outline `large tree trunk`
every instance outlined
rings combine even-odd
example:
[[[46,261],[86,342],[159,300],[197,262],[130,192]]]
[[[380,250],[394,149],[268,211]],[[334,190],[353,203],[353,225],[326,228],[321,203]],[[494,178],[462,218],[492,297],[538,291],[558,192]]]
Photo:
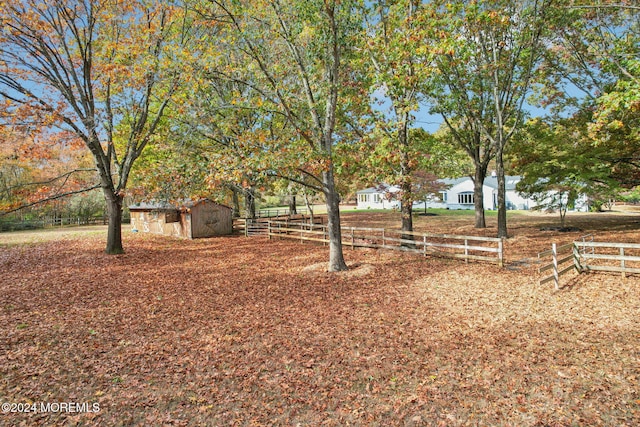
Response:
[[[314,215],[313,208],[310,203],[309,199],[308,194],[305,193],[304,196],[305,204],[307,208],[309,215],[311,224],[314,224]]]
[[[496,169],[498,185],[497,193],[498,209],[498,232],[497,237],[502,238],[508,237],[506,207],[506,199],[505,174],[503,160],[502,150],[498,149],[496,156]]]
[[[323,183],[327,213],[328,221],[327,227],[329,236],[329,251],[330,249],[328,271],[332,272],[348,270],[348,268],[343,256],[340,219],[340,213],[339,208],[340,198],[335,188],[334,177],[331,165],[329,171],[323,172]]]
[[[408,177],[404,177],[400,187],[402,192],[401,199],[402,232],[413,232],[412,209],[413,202],[411,193],[412,189],[411,181]],[[403,233],[400,239],[407,240],[414,240],[413,235]],[[412,243],[402,243],[402,246],[408,246],[413,247]]]
[[[486,228],[483,194],[483,185],[486,174],[486,168],[476,163],[475,171],[474,180],[474,198],[475,220],[475,228]]]
[[[232,192],[233,214],[233,218],[239,218],[240,216],[239,192],[236,188],[235,186],[230,186],[230,188]]]
[[[292,194],[289,199],[289,215],[295,215],[297,214],[296,201],[296,196]]]
[[[122,220],[123,198],[121,195],[117,195],[108,189],[103,189],[105,197],[108,214],[108,230],[107,243],[105,251],[108,254],[120,254],[124,253],[122,242],[122,229],[121,224]]]
[[[245,205],[245,218],[252,219],[256,219],[255,198],[255,192],[252,187],[248,187],[243,189]]]
[[[409,118],[406,112],[404,118],[399,129],[400,148],[402,151],[401,163],[400,167],[401,171],[401,181],[400,185],[401,193],[401,210],[402,232],[413,232],[412,214],[413,198],[412,193],[411,170],[409,154],[409,131],[408,124]],[[413,234],[402,234],[401,238],[404,240],[413,240]],[[412,244],[402,243],[402,246],[412,246]]]

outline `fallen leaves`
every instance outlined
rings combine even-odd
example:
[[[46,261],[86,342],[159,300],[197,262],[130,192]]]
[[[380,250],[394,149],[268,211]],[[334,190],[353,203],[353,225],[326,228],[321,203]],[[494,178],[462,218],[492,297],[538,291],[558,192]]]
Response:
[[[0,326],[5,332],[0,341],[0,396],[7,401],[96,401],[102,410],[93,414],[2,414],[1,424],[195,425],[632,425],[640,423],[638,380],[640,361],[637,319],[640,314],[639,278],[607,275],[583,275],[561,292],[538,286],[530,270],[510,271],[491,266],[364,249],[344,252],[352,270],[335,274],[326,273],[326,248],[296,242],[237,237],[187,241],[139,234],[127,235],[125,255],[104,256],[101,237],[0,248],[1,289]]]

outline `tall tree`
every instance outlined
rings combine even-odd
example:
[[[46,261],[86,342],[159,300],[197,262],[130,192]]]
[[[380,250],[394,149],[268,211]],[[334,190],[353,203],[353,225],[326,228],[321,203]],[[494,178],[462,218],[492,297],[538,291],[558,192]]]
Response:
[[[538,82],[538,96],[541,103],[550,107],[550,111],[558,117],[574,115],[579,118],[589,117],[590,122],[585,124],[590,130],[590,155],[594,162],[608,164],[613,179],[626,186],[640,185],[640,138],[637,130],[640,116],[640,7],[627,3],[597,2],[573,2],[558,8],[558,18],[552,21],[552,31],[547,41],[548,48]]]
[[[603,195],[608,197],[615,192],[617,185],[611,177],[611,169],[606,161],[600,159],[600,155],[593,150],[587,128],[587,124],[591,119],[591,113],[585,112],[571,117],[547,122],[541,119],[534,119],[527,122],[522,131],[513,141],[509,154],[514,170],[524,176],[517,186],[518,190],[535,200],[539,208],[551,209],[559,212],[561,224],[563,228],[567,208],[582,196],[588,196],[592,205],[601,205]]]
[[[481,2],[455,1],[437,9],[440,16],[434,36],[439,36],[444,30],[445,36],[438,49],[442,54],[438,58],[442,91],[434,94],[436,105],[435,111],[439,112],[455,138],[471,157],[475,163],[474,184],[474,200],[476,211],[476,227],[485,227],[481,191],[489,162],[494,156],[498,178],[498,237],[507,237],[504,161],[503,156],[507,144],[522,123],[525,99],[531,88],[532,78],[540,61],[543,45],[543,30],[548,24],[545,20],[545,11],[551,6],[552,0],[493,0]]]
[[[307,154],[305,162],[311,157],[316,159],[317,170],[297,168],[310,179],[306,183],[324,193],[328,217],[329,251],[329,271],[338,271],[347,269],[342,250],[339,207],[340,199],[335,182],[333,156],[340,98],[345,89],[345,57],[352,49],[352,36],[360,24],[354,11],[355,2],[331,0],[295,1],[264,0],[255,2],[211,0],[212,7],[205,15],[227,26],[226,48],[232,50],[231,55],[239,60],[237,65],[254,73],[248,78],[241,76],[245,83],[261,93],[268,104],[283,117],[295,137],[290,139],[295,145],[295,149]],[[230,70],[224,75],[230,79],[238,79],[239,75]],[[304,142],[303,150],[299,142]]]
[[[93,156],[100,186],[105,197],[109,218],[106,252],[112,254],[123,253],[121,226],[123,197],[132,167],[155,133],[176,85],[178,72],[164,65],[170,56],[179,55],[179,50],[172,49],[170,38],[185,36],[176,25],[178,9],[167,3],[141,0],[123,1],[82,0],[77,2],[57,0],[26,0],[19,2],[2,2],[0,13],[3,31],[0,35],[0,95],[3,99],[4,117],[12,125],[21,126],[26,116],[37,121],[34,126],[55,128],[76,134]]]
[[[381,0],[370,3],[367,8],[365,33],[367,40],[363,60],[365,71],[371,78],[371,87],[374,105],[378,103],[389,104],[388,111],[374,111],[372,115],[375,119],[376,131],[373,139],[379,143],[374,152],[383,163],[393,158],[395,176],[387,176],[389,183],[399,186],[402,224],[402,231],[413,231],[412,210],[414,200],[412,179],[418,163],[420,154],[416,148],[410,130],[415,120],[415,114],[420,107],[420,101],[424,99],[422,88],[433,68],[429,50],[424,42],[425,38],[424,29],[425,12],[422,2],[413,0]],[[411,234],[403,235],[403,239],[412,239]]]

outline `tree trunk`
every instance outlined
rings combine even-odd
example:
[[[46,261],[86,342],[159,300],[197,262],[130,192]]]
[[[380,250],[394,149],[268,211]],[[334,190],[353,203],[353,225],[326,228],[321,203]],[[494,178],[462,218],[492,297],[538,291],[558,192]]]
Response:
[[[564,193],[560,193],[560,199],[559,208],[560,220],[561,228],[564,229],[565,227],[565,220],[568,207],[570,201],[569,192],[566,192],[566,198]]]
[[[328,222],[327,226],[329,237],[329,251],[330,249],[328,271],[332,272],[348,270],[348,268],[344,259],[341,237],[340,212],[339,207],[340,199],[335,187],[332,165],[331,164],[329,171],[323,172],[323,183],[327,213]]]
[[[486,167],[476,164],[475,171],[474,180],[474,198],[475,220],[475,228],[486,228],[483,194],[483,185],[486,174]]]
[[[502,150],[498,149],[496,156],[496,169],[498,185],[497,193],[498,203],[498,231],[497,238],[508,238],[506,207],[506,199],[505,174],[503,160]]]
[[[289,202],[289,215],[295,215],[297,214],[296,203],[296,196],[292,194],[290,197]]]
[[[255,198],[255,192],[252,187],[248,187],[243,189],[245,205],[245,218],[252,219],[256,219]]]
[[[230,186],[232,193],[233,213],[233,218],[239,218],[240,216],[240,208],[238,191],[234,186]]]
[[[108,230],[107,243],[105,251],[108,254],[120,254],[124,253],[122,242],[122,229],[121,224],[122,220],[123,196],[114,194],[111,190],[105,189],[104,192],[108,215]]]
[[[305,204],[309,213],[310,219],[310,223],[313,224],[314,224],[314,214],[313,209],[310,203],[309,198],[307,194],[304,194],[304,196]]]
[[[413,198],[412,193],[411,170],[409,154],[409,130],[408,126],[409,120],[409,114],[405,113],[399,129],[399,143],[402,154],[400,167],[401,177],[400,189],[401,193],[401,210],[402,232],[413,232],[412,214]],[[413,240],[413,235],[403,233],[400,239],[407,240]],[[413,247],[413,244],[402,243],[401,246],[406,246]]]
[[[401,186],[401,207],[402,227],[402,231],[413,232],[412,211],[412,204],[411,190],[412,192],[411,182],[408,176],[403,179]],[[401,239],[406,240],[414,240],[413,234],[406,234],[402,233]],[[402,243],[401,246],[409,247],[413,247],[414,245],[410,243]]]

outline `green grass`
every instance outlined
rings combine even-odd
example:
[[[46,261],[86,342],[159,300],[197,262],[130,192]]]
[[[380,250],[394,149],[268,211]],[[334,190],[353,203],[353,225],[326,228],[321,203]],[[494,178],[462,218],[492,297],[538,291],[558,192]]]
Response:
[[[475,210],[450,210],[442,208],[428,208],[427,213],[445,216],[468,216],[473,217],[475,214]],[[507,216],[524,215],[527,211],[521,210],[507,210]],[[497,217],[497,210],[485,210],[485,216],[490,217]],[[413,210],[414,214],[419,214],[424,213],[424,209],[419,208]]]

